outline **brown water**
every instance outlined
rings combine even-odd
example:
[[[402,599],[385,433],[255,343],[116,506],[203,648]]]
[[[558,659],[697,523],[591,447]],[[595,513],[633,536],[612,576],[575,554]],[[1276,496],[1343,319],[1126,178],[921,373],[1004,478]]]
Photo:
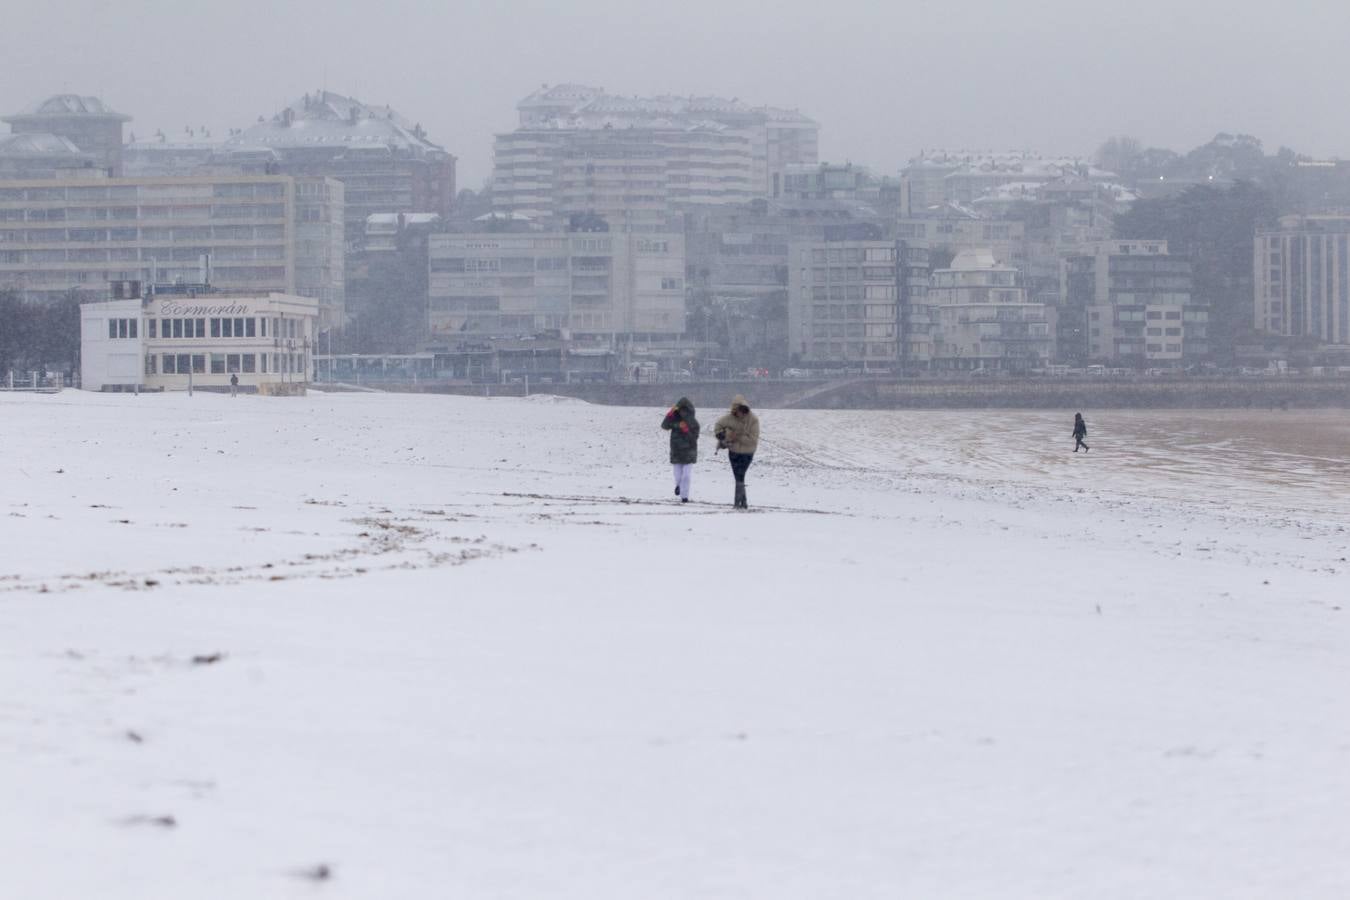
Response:
[[[881,473],[939,476],[1074,489],[1093,489],[1206,503],[1233,503],[1289,512],[1350,518],[1350,412],[1339,410],[1289,411],[1196,411],[1190,410],[1086,411],[1091,452],[1073,454],[1072,412],[976,411],[817,412],[769,411],[763,414],[766,451],[776,450],[791,465],[855,468]]]

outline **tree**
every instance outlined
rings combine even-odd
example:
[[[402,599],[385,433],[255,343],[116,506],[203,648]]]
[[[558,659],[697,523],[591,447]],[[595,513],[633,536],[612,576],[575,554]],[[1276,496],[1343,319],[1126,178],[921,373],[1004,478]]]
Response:
[[[1121,135],[1112,137],[1103,143],[1094,156],[1094,162],[1099,168],[1116,173],[1124,177],[1130,177],[1138,172],[1145,152],[1142,143],[1133,137]]]

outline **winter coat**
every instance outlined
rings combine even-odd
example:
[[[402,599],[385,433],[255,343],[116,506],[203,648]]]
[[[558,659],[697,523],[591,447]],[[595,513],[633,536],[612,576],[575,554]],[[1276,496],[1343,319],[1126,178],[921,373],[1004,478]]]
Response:
[[[738,395],[733,399],[731,406],[732,411],[718,419],[714,430],[720,441],[731,453],[752,454],[757,450],[760,433],[760,425],[757,416],[752,412],[746,412],[744,416],[739,418],[732,413],[739,405],[749,409],[744,396]]]
[[[677,465],[694,464],[697,459],[697,442],[699,437],[700,427],[695,415],[695,407],[688,399],[682,397],[668,412],[662,421],[661,428],[670,431],[670,462]]]
[[[1086,437],[1087,433],[1087,427],[1085,421],[1081,418],[1076,418],[1074,425],[1073,432],[1073,437]]]

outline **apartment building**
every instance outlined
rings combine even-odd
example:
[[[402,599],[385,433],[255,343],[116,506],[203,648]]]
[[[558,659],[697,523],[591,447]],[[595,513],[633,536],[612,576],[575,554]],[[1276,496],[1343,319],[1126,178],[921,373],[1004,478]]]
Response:
[[[350,246],[359,248],[369,215],[385,213],[435,213],[448,217],[455,194],[455,157],[429,139],[424,129],[387,106],[372,106],[334,92],[323,90],[305,96],[265,120],[231,135],[221,145],[211,164],[245,172],[333,178],[344,185],[345,235]]]
[[[1025,226],[1023,222],[1013,220],[1003,221],[984,218],[958,207],[942,204],[925,217],[903,216],[896,221],[895,232],[898,238],[908,241],[924,242],[931,250],[947,252],[953,257],[965,250],[988,250],[997,262],[1021,270],[1027,262]]]
[[[1054,348],[1054,308],[1028,300],[1016,269],[999,263],[989,250],[964,250],[957,254],[949,267],[933,270],[926,300],[933,318],[932,366],[939,369],[1024,371],[1043,367],[1051,361]]]
[[[429,327],[433,338],[515,336],[557,331],[575,339],[613,342],[622,339],[675,340],[685,333],[685,253],[682,233],[647,234],[599,231],[462,234],[429,235]]]
[[[1114,174],[1093,167],[1081,159],[1070,157],[1047,157],[1028,152],[944,151],[925,152],[912,160],[902,169],[902,215],[924,216],[926,210],[948,203],[968,206],[1006,186],[1020,187],[1023,191],[1068,177],[1083,179],[1092,182],[1109,182],[1115,178]]]
[[[67,140],[83,154],[87,154],[104,173],[115,177],[123,174],[123,127],[132,117],[114,111],[97,97],[68,94],[60,94],[48,98],[20,112],[1,118],[16,135],[52,135]]]
[[[793,242],[789,250],[788,296],[788,322],[789,348],[795,359],[804,364],[857,366],[870,370],[892,370],[900,360],[900,271],[897,244],[892,241]]]
[[[518,129],[495,137],[493,194],[496,211],[559,221],[575,214],[593,212],[607,219],[612,230],[659,231],[668,227],[668,213],[685,205],[733,204],[768,195],[788,165],[816,162],[818,126],[797,112],[751,107],[733,99],[668,97],[630,98],[607,95],[603,90],[574,84],[543,88],[520,102]]]
[[[1209,355],[1208,329],[1209,309],[1192,301],[1192,264],[1188,257],[1170,255],[1166,241],[1151,241],[1107,241],[1088,244],[1063,260],[1061,281],[1061,355],[1067,363],[1082,360],[1171,367]]]
[[[341,253],[342,191],[339,183],[322,179],[296,179],[286,176],[232,176],[228,177],[155,179],[93,178],[0,182],[0,289],[15,290],[27,298],[40,300],[71,292],[102,296],[111,281],[210,283],[223,290],[303,293],[319,301],[323,328],[341,321],[343,305]]]
[[[1255,237],[1254,270],[1254,323],[1257,330],[1286,337],[1306,337],[1330,344],[1350,344],[1350,215],[1306,215],[1281,217],[1278,229],[1258,232]]]

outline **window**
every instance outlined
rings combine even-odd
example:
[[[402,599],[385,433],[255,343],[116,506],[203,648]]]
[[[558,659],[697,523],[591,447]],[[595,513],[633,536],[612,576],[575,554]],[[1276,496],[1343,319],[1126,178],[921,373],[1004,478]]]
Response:
[[[108,339],[114,339],[118,338],[118,320],[114,319],[108,319],[109,331]]]
[[[220,336],[228,338],[234,336],[233,329],[233,324],[234,320],[230,318],[221,320],[222,326]]]
[[[241,371],[246,374],[255,373],[256,369],[256,355],[251,354],[243,354],[241,360]]]
[[[178,318],[172,319],[172,337],[181,339],[183,336],[183,320]]]
[[[157,338],[157,320],[153,318],[147,319],[148,335],[149,338]]]
[[[161,367],[164,374],[176,374],[176,357],[171,354],[163,354],[161,360]]]
[[[259,319],[260,337],[267,337],[268,331],[268,319],[264,317]]]
[[[246,337],[256,337],[256,319],[251,317],[244,319]]]
[[[203,354],[195,354],[191,356],[192,370],[193,373],[206,374],[206,356]]]
[[[211,374],[225,374],[225,354],[212,353],[210,356],[210,370]]]
[[[138,320],[134,319],[127,320],[128,326],[128,337],[134,339],[138,337]]]
[[[237,373],[241,371],[241,361],[240,354],[228,354],[226,357],[226,371],[229,373]]]
[[[259,364],[259,371],[264,374],[268,372],[268,353],[258,354]]]
[[[177,374],[189,374],[192,370],[192,365],[191,356],[187,354],[178,354],[176,358],[176,370]]]
[[[147,354],[144,359],[144,374],[148,375],[152,375],[156,374],[156,369],[157,357],[152,354]]]
[[[680,279],[672,277],[663,277],[661,280],[661,290],[679,290],[681,286],[680,283]]]

